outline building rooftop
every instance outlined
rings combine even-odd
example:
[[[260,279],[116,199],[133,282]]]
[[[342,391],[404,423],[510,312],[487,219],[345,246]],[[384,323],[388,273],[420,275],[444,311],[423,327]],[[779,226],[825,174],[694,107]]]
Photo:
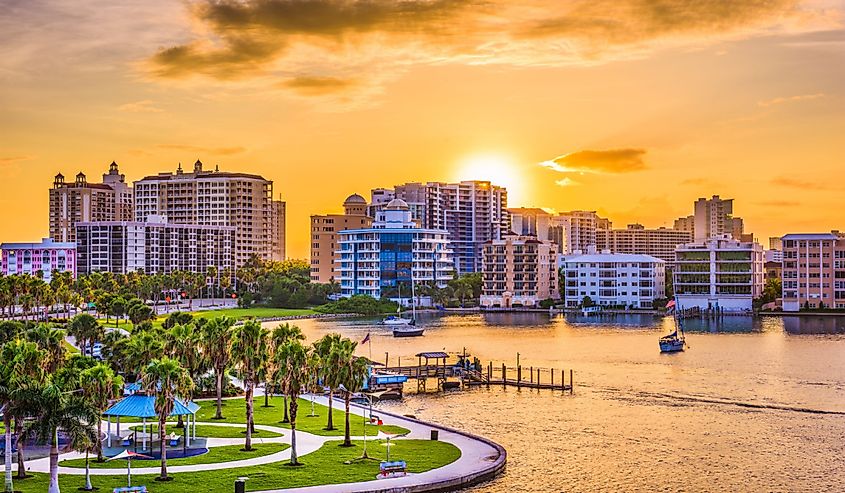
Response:
[[[43,249],[47,248],[60,249],[76,249],[76,242],[56,242],[49,238],[44,238],[41,242],[35,243],[23,243],[9,242],[0,244],[0,249],[7,250],[18,249],[22,250],[27,249]]]
[[[801,233],[799,234],[789,234],[785,235],[780,239],[785,240],[823,240],[821,239],[830,240],[835,240],[839,238],[833,233]]]
[[[366,205],[367,203],[366,199],[360,195],[358,194],[352,194],[344,201],[344,205],[349,204],[362,204]]]
[[[564,257],[564,262],[589,262],[593,263],[612,262],[660,263],[665,263],[664,260],[649,255],[639,254],[609,253],[593,253],[568,256]]]

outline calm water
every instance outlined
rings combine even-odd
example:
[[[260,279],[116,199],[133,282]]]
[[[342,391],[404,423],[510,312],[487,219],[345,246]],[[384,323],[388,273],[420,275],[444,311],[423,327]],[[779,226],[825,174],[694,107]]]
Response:
[[[504,445],[509,453],[507,474],[492,482],[470,490],[476,492],[630,491],[703,492],[741,491],[816,492],[845,490],[845,318],[794,319],[766,318],[759,320],[737,318],[716,322],[690,322],[686,325],[690,349],[681,354],[660,355],[656,340],[672,323],[649,316],[627,316],[598,322],[536,313],[433,317],[425,320],[426,336],[418,339],[393,339],[387,329],[362,321],[303,321],[299,324],[310,340],[334,330],[359,341],[371,330],[373,359],[383,360],[387,351],[392,365],[400,355],[405,365],[417,361],[411,355],[426,350],[466,351],[483,360],[513,365],[519,350],[523,366],[575,368],[575,394],[571,396],[555,392],[494,388],[425,396],[410,395],[400,403],[383,403],[386,408],[487,436]]]

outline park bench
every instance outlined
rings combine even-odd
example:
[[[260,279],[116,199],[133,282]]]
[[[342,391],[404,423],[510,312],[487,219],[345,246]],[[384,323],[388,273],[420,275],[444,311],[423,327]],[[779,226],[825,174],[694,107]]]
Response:
[[[182,437],[183,436],[172,433],[168,436],[170,447],[174,447],[178,445]]]
[[[122,441],[122,445],[125,446],[131,446],[134,440],[135,434],[136,433],[132,432],[127,435],[121,439]]]
[[[386,477],[393,474],[397,474],[401,473],[403,476],[406,472],[406,461],[384,461],[380,463],[379,470],[380,470],[379,475],[383,477]]]

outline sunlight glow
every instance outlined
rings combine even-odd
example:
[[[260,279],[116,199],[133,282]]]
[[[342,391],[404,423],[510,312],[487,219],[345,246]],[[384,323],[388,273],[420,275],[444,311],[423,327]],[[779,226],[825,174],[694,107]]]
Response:
[[[480,154],[470,156],[459,163],[456,179],[461,180],[473,180],[490,181],[493,185],[504,186],[508,191],[508,204],[516,203],[522,196],[523,180],[518,167],[507,156],[498,154]]]

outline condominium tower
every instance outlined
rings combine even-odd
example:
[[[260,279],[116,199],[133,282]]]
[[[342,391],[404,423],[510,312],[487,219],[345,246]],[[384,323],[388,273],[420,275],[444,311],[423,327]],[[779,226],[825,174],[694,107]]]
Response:
[[[668,263],[673,263],[675,259],[675,250],[677,246],[691,242],[693,238],[692,233],[673,229],[662,228],[654,229],[647,229],[639,224],[629,224],[626,229],[596,229],[597,250],[607,250],[617,253],[646,255],[656,257]]]
[[[78,222],[89,221],[122,220],[132,220],[133,196],[132,189],[125,181],[125,176],[119,172],[118,165],[112,161],[108,173],[103,174],[102,183],[88,182],[86,175],[80,171],[73,182],[66,182],[63,174],[59,173],[54,178],[53,186],[49,193],[49,234],[51,239],[58,242],[73,242],[75,238],[75,226]]]
[[[665,262],[661,259],[648,255],[611,253],[607,251],[598,252],[591,249],[588,253],[560,257],[560,269],[563,277],[565,301],[566,307],[573,308],[581,306],[587,297],[595,305],[611,308],[623,308],[648,309],[655,308],[654,301],[665,296]]]
[[[338,280],[340,270],[338,249],[339,245],[338,241],[340,232],[346,230],[355,230],[369,228],[372,223],[372,218],[366,215],[367,203],[365,198],[357,194],[352,194],[343,202],[344,214],[311,215],[311,255],[310,259],[311,267],[311,280],[316,282],[325,283]]]
[[[680,218],[675,221],[674,229],[682,231],[691,231],[694,235],[694,240],[698,242],[713,238],[719,238],[727,235],[741,241],[744,230],[743,220],[738,217],[733,217],[733,199],[722,199],[717,195],[713,195],[710,199],[700,198],[694,203],[694,215]]]
[[[75,277],[76,273],[76,244],[72,242],[56,242],[46,237],[39,243],[3,243],[0,247],[2,254],[0,272],[3,276],[27,274],[40,277],[45,282],[51,282],[53,272],[68,272]]]
[[[831,233],[811,234],[788,234],[782,237],[783,251],[782,283],[783,297],[783,310],[793,312],[805,308],[826,308],[845,309],[845,234],[835,231]]]
[[[479,304],[484,307],[535,307],[543,300],[560,298],[558,287],[558,278],[556,262],[557,248],[552,242],[538,239],[534,236],[507,235],[503,239],[488,241],[483,248],[482,291]]]
[[[283,256],[284,224],[283,206],[273,204],[273,182],[252,174],[203,170],[203,165],[199,160],[194,165],[193,172],[184,172],[180,164],[175,173],[165,172],[146,177],[134,183],[135,191],[135,220],[141,222],[150,216],[166,216],[169,224],[185,224],[207,226],[230,226],[235,228],[235,240],[234,253],[236,266],[241,266],[253,256],[266,260]]]

